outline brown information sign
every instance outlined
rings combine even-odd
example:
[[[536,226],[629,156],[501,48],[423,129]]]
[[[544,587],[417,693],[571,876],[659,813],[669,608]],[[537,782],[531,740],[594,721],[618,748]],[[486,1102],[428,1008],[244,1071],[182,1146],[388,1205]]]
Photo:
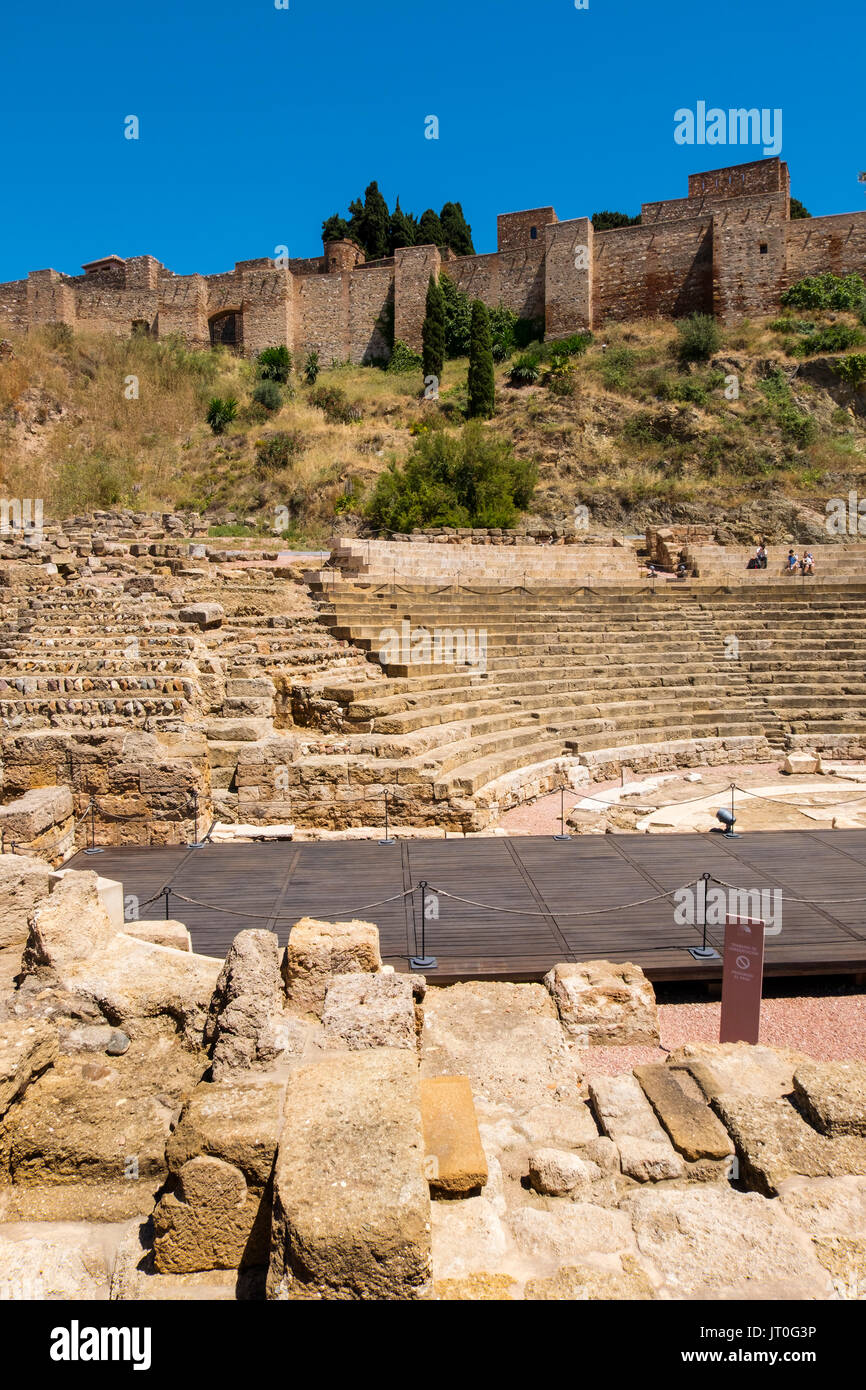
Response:
[[[763,920],[726,916],[720,1035],[720,1043],[742,1041],[757,1045],[759,1038],[763,974],[764,938],[764,924]]]

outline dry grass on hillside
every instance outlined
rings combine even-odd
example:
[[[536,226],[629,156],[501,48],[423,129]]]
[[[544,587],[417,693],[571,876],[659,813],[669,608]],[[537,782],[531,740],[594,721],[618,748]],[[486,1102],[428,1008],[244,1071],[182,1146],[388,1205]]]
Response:
[[[192,354],[179,344],[43,329],[13,340],[15,357],[0,363],[0,444],[5,494],[44,497],[49,516],[103,507],[220,509],[255,518],[263,530],[274,524],[276,507],[287,508],[292,540],[317,545],[358,523],[357,510],[390,458],[404,459],[412,446],[412,429],[438,410],[449,429],[459,429],[465,407],[467,362],[447,363],[438,406],[420,401],[421,373],[399,374],[345,365],[321,372],[319,386],[338,387],[361,412],[360,422],[330,423],[295,376],[282,408],[272,413],[253,401],[255,365],[222,350]],[[676,359],[677,327],[664,320],[644,320],[602,327],[586,354],[572,363],[572,390],[557,395],[543,383],[518,389],[508,384],[509,362],[497,368],[497,415],[491,426],[510,437],[518,454],[538,461],[539,483],[532,511],[548,520],[567,520],[576,502],[588,502],[600,524],[623,524],[684,509],[711,518],[761,499],[805,503],[823,509],[824,499],[866,480],[866,402],[827,374],[820,380],[788,352],[794,341],[763,319],[725,331],[712,363],[681,369]],[[240,413],[223,435],[213,435],[204,418],[213,396],[236,396]],[[277,433],[291,436],[292,455],[284,468],[264,466],[260,446]],[[851,315],[811,313],[817,325],[858,322]],[[725,376],[737,373],[740,399],[726,399]],[[138,379],[138,399],[127,399],[130,376]]]

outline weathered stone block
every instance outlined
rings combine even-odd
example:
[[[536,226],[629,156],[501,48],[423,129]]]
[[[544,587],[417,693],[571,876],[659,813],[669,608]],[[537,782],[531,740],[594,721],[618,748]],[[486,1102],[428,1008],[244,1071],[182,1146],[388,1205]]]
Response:
[[[294,1007],[321,1017],[327,984],[331,976],[359,972],[375,973],[381,969],[378,928],[372,923],[357,921],[330,923],[305,917],[292,927],[282,962],[282,972],[290,1002]]]
[[[51,871],[48,864],[34,857],[9,853],[0,855],[0,950],[10,945],[23,946],[28,936],[30,916],[37,903],[48,895]]]
[[[344,1055],[294,1072],[289,1090],[274,1179],[274,1215],[268,1297],[279,1299],[416,1299],[428,1296],[431,1274],[430,1199],[423,1168],[424,1153],[417,1060],[402,1049],[384,1048]]]
[[[203,1155],[192,1159],[180,1169],[174,1191],[163,1196],[154,1210],[154,1267],[160,1273],[188,1273],[213,1269],[230,1269],[268,1263],[270,1205],[260,1192],[249,1189],[241,1170],[219,1159]]]
[[[544,981],[556,1004],[561,1022],[569,1034],[583,1046],[647,1044],[659,1044],[657,1007],[652,986],[640,968],[630,963],[619,965],[604,960],[577,964],[559,964],[549,972]]]
[[[357,973],[332,976],[326,988],[322,1019],[326,1034],[345,1043],[352,1050],[375,1047],[395,1047],[415,1050],[417,1046],[413,982],[410,977],[395,973]]]
[[[166,1159],[170,1172],[177,1174],[194,1156],[207,1155],[221,1159],[239,1169],[250,1186],[262,1191],[271,1177],[283,1122],[284,1085],[276,1082],[245,1079],[199,1084],[185,1105],[179,1121],[166,1146]]]
[[[450,1196],[462,1196],[479,1191],[487,1182],[488,1168],[480,1137],[470,1082],[467,1077],[453,1076],[423,1078],[420,1083],[421,1110],[426,1154],[425,1169],[432,1192]]]
[[[58,1032],[49,1022],[9,1018],[0,1023],[0,1117],[4,1114],[15,1099],[20,1096],[30,1083],[52,1064],[58,1053]]]
[[[809,1121],[824,1134],[832,1136],[845,1135],[866,1136],[866,1063],[858,1061],[804,1063],[799,1066],[793,1077],[796,1102]]]
[[[687,1094],[677,1079],[675,1070],[662,1065],[643,1065],[634,1068],[634,1073],[655,1113],[677,1150],[690,1162],[704,1158],[721,1159],[733,1153],[730,1140],[724,1128],[705,1102],[699,1102]]]

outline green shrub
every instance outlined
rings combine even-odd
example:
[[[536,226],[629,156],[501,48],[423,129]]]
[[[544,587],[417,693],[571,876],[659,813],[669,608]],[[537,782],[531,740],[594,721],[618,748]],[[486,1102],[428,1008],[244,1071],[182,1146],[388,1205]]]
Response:
[[[252,394],[253,400],[267,410],[272,412],[280,409],[283,403],[283,394],[276,379],[264,378],[257,385]]]
[[[206,418],[214,434],[222,434],[227,426],[236,419],[238,410],[238,403],[235,397],[220,398],[216,397],[210,401]]]
[[[308,354],[305,360],[303,371],[305,380],[308,385],[314,386],[318,377],[320,369],[320,360],[318,351],[312,350]]]
[[[853,389],[856,390],[866,382],[866,354],[861,353],[848,355],[838,362],[834,364],[834,369],[837,375]]]
[[[327,420],[331,423],[353,423],[358,421],[363,417],[360,407],[349,403],[343,390],[339,387],[323,385],[315,388],[311,393],[310,399],[312,404],[323,411]]]
[[[468,295],[464,293],[446,273],[440,272],[439,282],[445,304],[445,347],[448,358],[468,356],[470,348],[471,332],[471,302]]]
[[[512,385],[520,387],[537,383],[541,374],[541,354],[537,352],[527,352],[522,354],[517,359],[511,368],[509,375],[509,379]]]
[[[812,356],[820,354],[841,352],[863,343],[863,335],[858,328],[844,323],[837,323],[818,329],[795,344],[793,351],[794,356]]]
[[[768,326],[771,331],[789,335],[793,333],[808,333],[814,331],[816,325],[813,320],[804,320],[785,315],[771,322]]]
[[[305,446],[304,438],[300,430],[290,430],[272,434],[256,442],[256,459],[261,471],[272,472],[286,468],[303,453]]]
[[[592,332],[585,332],[571,335],[562,339],[558,339],[544,345],[545,354],[550,353],[551,357],[570,358],[583,355],[593,340]]]
[[[866,302],[866,285],[861,277],[853,273],[842,277],[826,272],[816,276],[804,278],[781,295],[781,302],[785,307],[849,310],[858,311]]]
[[[460,435],[452,435],[441,429],[433,429],[417,438],[405,464],[392,463],[379,478],[365,514],[380,531],[407,532],[418,527],[432,525],[510,527],[529,504],[536,481],[535,464],[515,459],[510,442],[474,421],[465,425]]]
[[[776,370],[757,384],[771,407],[776,422],[783,436],[795,443],[800,447],[805,447],[816,439],[817,427],[812,417],[799,409],[796,404],[785,376],[780,370]]]
[[[632,385],[632,376],[637,363],[637,354],[632,350],[623,346],[610,348],[603,356],[601,363],[601,372],[603,383],[608,390],[617,391],[628,390]]]
[[[707,361],[720,347],[720,334],[718,325],[712,316],[696,313],[677,322],[678,343],[677,354],[681,362]]]
[[[493,358],[495,362],[505,362],[512,354],[515,347],[515,331],[518,321],[518,316],[511,310],[501,305],[489,310],[490,329]]]
[[[573,395],[575,384],[575,375],[574,368],[565,361],[555,359],[549,372],[545,375],[544,384],[554,395],[565,397]]]
[[[545,330],[545,319],[541,318],[519,318],[514,328],[514,342],[517,349],[523,351],[533,343],[539,343],[543,338]]]
[[[422,370],[422,356],[412,351],[402,340],[396,340],[386,371],[390,373],[401,374],[411,372],[418,372]]]
[[[257,357],[256,362],[259,375],[262,379],[284,384],[288,381],[292,366],[292,358],[286,346],[282,345],[263,350]]]

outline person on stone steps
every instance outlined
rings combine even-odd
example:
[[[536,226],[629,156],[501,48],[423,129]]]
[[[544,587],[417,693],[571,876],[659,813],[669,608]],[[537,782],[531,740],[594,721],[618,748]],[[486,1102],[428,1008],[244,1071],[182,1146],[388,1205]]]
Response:
[[[814,558],[811,551],[807,549],[800,563],[800,569],[802,574],[814,574]]]

